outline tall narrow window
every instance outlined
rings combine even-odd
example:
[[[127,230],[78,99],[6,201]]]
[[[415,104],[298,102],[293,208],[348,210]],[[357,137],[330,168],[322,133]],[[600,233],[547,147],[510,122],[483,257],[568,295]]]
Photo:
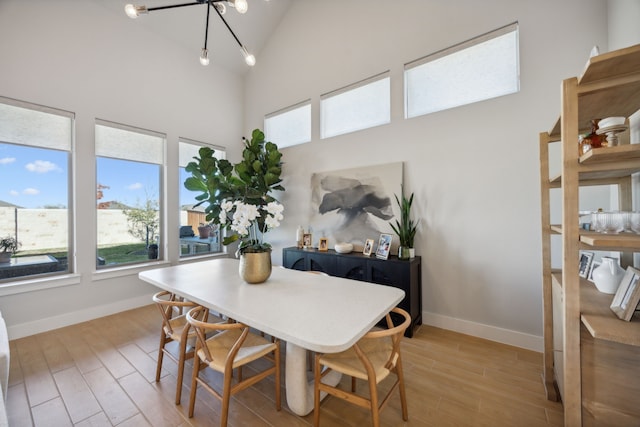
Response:
[[[265,135],[267,140],[273,142],[281,148],[304,143],[311,141],[311,101],[309,100],[267,115],[264,121]]]
[[[160,196],[163,192],[162,179],[163,175],[165,135],[158,133],[98,120],[95,127],[95,136],[97,163],[97,187],[96,191],[97,215],[97,267],[102,268],[163,258],[160,233],[163,219]]]
[[[198,150],[207,144],[182,138],[179,143],[179,187],[180,221],[179,239],[180,243],[180,256],[200,255],[210,253],[222,253],[221,234],[218,227],[207,222],[203,206],[193,207],[198,201],[194,198],[200,193],[187,190],[184,185],[185,180],[192,175],[185,171],[186,166],[198,155]],[[226,155],[224,148],[215,146],[208,146],[214,150],[214,156],[219,159],[224,159]]]
[[[71,223],[71,157],[73,138],[74,114],[72,113],[0,97],[0,174],[3,178],[0,182],[0,239],[3,243],[0,252],[5,246],[12,252],[16,251],[9,261],[0,262],[0,283],[20,277],[69,272],[73,267]]]
[[[390,119],[390,81],[389,72],[384,73],[346,87],[321,96],[320,106],[321,138],[326,138],[389,123]]]
[[[518,24],[514,23],[499,29],[405,65],[405,117],[410,118],[480,101],[519,92]]]

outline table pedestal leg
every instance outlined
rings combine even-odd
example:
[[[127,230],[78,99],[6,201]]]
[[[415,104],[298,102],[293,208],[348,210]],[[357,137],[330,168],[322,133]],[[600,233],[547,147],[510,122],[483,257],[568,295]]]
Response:
[[[286,347],[285,372],[285,382],[287,403],[292,412],[300,416],[304,416],[313,411],[314,406],[313,377],[310,382],[307,378],[307,350],[294,344],[287,342]],[[334,371],[324,377],[322,382],[333,386],[337,385],[340,381],[342,374]],[[327,393],[321,392],[321,399],[325,397]]]

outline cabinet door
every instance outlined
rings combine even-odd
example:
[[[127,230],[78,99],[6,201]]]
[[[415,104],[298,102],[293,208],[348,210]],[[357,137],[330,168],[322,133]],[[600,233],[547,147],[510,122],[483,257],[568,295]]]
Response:
[[[366,281],[367,260],[363,259],[343,257],[339,257],[337,261],[336,272],[336,276],[350,279],[362,281]]]
[[[283,266],[286,268],[294,269],[303,271],[307,270],[306,263],[306,257],[304,253],[297,251],[284,249],[283,252]]]
[[[306,269],[313,271],[320,271],[326,273],[330,275],[335,275],[336,267],[336,257],[331,255],[327,253],[311,253],[311,252],[307,254],[308,265]]]

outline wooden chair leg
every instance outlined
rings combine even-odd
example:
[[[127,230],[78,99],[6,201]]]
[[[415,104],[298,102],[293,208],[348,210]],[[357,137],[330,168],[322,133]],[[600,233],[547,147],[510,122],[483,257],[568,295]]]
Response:
[[[230,403],[231,393],[231,386],[232,376],[230,372],[224,374],[223,385],[222,401],[221,414],[221,418],[220,427],[226,427],[228,422],[228,415]]]
[[[178,405],[181,403],[181,396],[182,390],[184,369],[186,356],[186,339],[183,339],[180,343],[179,357],[178,364],[178,372],[176,390],[175,404]]]
[[[319,360],[319,354],[316,354],[314,358],[315,359],[314,368],[314,408],[313,427],[319,427],[320,409],[320,391],[319,386],[321,379],[321,372]]]
[[[189,407],[188,414],[189,418],[193,417],[196,395],[197,383],[197,379],[200,369],[200,358],[196,355],[194,356],[193,371],[191,385]]]
[[[164,351],[164,347],[167,341],[166,339],[166,335],[164,331],[164,329],[162,329],[161,333],[159,346],[158,357],[156,372],[156,377],[155,381],[158,382],[160,381],[161,371],[162,366],[163,362]]]
[[[375,380],[370,378],[369,380],[370,396],[370,406],[372,417],[372,421],[373,427],[379,427],[380,424],[379,407],[377,388],[377,383],[376,385]]]
[[[280,367],[280,350],[278,346],[278,349],[274,351],[274,361],[276,369],[275,370],[275,387],[276,407],[277,411],[281,411],[281,390]],[[279,342],[277,344],[279,347]]]
[[[402,411],[403,419],[404,421],[408,421],[408,411],[407,406],[406,395],[403,370],[402,366],[401,357],[399,356],[396,364],[395,371],[398,378],[398,384],[400,395]]]

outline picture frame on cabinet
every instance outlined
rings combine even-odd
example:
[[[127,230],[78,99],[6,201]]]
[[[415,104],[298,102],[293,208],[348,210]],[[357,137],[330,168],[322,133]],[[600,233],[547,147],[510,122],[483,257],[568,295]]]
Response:
[[[594,282],[593,277],[593,271],[602,264],[600,263],[602,262],[593,261],[591,264],[588,274],[587,279],[592,282]]]
[[[370,256],[372,252],[374,244],[374,239],[366,239],[365,244],[363,250],[363,255],[368,256]]]
[[[321,251],[328,251],[328,238],[324,237],[323,237],[319,239],[319,243],[318,250]]]
[[[376,257],[382,259],[388,259],[389,254],[392,240],[392,235],[383,233],[380,236],[376,253]]]
[[[583,278],[587,278],[591,270],[591,267],[594,256],[594,252],[580,252],[579,261],[579,276]]]
[[[312,244],[312,234],[310,233],[305,233],[304,232],[302,241],[304,250],[305,249],[310,249],[313,247]]]
[[[610,307],[613,312],[621,319],[626,321],[630,321],[638,304],[640,301],[640,270],[628,266],[626,272],[617,290]]]

